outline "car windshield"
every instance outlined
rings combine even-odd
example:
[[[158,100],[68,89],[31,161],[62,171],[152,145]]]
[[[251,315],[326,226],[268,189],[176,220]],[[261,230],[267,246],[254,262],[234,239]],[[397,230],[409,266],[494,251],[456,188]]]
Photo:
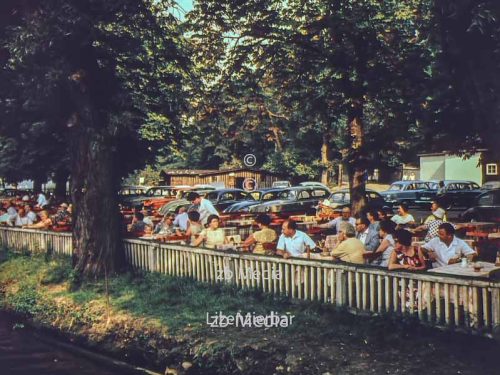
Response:
[[[393,190],[398,191],[403,189],[403,185],[401,184],[392,184],[389,188],[388,190]]]
[[[348,194],[342,193],[333,193],[329,198],[330,201],[336,203],[340,203],[344,202],[344,196],[348,196]]]

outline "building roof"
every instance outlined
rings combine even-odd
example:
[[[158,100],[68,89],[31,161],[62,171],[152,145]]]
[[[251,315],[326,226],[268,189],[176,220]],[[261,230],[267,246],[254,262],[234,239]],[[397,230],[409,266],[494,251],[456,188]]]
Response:
[[[417,154],[417,156],[433,156],[452,155],[459,155],[458,153],[449,151],[440,151],[442,152],[425,153]],[[477,150],[472,150],[468,151],[464,150],[462,152],[460,152],[465,154],[470,152],[476,154],[474,153],[486,152],[489,150],[485,149],[475,149]]]
[[[161,173],[168,176],[208,176],[239,172],[246,171],[271,175],[281,176],[282,174],[277,173],[259,169],[249,168],[231,168],[233,169],[215,170],[207,170],[185,169],[179,169],[163,170]]]

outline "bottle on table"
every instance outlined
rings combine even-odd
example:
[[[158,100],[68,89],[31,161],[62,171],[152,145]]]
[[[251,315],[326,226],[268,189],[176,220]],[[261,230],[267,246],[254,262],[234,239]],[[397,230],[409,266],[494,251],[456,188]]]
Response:
[[[495,264],[495,266],[499,266],[500,268],[500,251],[497,251],[496,259]]]

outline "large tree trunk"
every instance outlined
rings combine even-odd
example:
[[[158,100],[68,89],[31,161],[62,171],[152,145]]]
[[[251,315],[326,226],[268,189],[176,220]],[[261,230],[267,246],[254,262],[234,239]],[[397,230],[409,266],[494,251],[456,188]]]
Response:
[[[367,174],[366,162],[363,151],[364,140],[364,136],[362,118],[362,104],[359,103],[354,106],[350,116],[348,125],[350,142],[350,148],[347,159],[346,168],[348,172],[349,183],[351,202],[351,208],[354,216],[361,213],[366,204],[365,198],[366,184],[366,172]]]
[[[119,271],[124,263],[120,229],[120,219],[117,202],[113,169],[113,156],[111,152],[109,143],[93,132],[82,132],[77,142],[79,147],[74,150],[74,155],[72,179],[72,199],[74,206],[74,225],[73,229],[74,259],[75,270],[80,274],[87,277],[95,277],[113,273]]]
[[[107,118],[97,106],[101,102],[96,92],[99,88],[98,69],[96,64],[86,69],[79,69],[70,76],[70,92],[75,111],[69,119],[68,124],[73,130],[73,135],[71,172],[71,195],[74,206],[73,221],[74,268],[78,275],[89,278],[99,277],[105,274],[111,274],[120,270],[124,264],[124,258],[119,211],[117,201],[117,193],[119,182],[119,177],[116,173],[114,154],[114,139],[107,128]]]
[[[331,164],[331,150],[330,145],[329,138],[327,135],[323,135],[323,140],[321,150],[321,162],[323,167],[321,179],[321,182],[326,185],[329,185],[330,180]]]

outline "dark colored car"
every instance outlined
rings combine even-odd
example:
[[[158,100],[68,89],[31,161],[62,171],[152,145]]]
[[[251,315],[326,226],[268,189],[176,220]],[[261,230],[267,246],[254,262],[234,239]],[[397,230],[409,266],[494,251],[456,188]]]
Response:
[[[351,207],[350,193],[348,189],[343,189],[332,193],[328,198],[328,202],[322,202],[330,207],[340,209],[344,207]],[[375,191],[366,188],[365,194],[365,198],[366,204],[365,209],[378,209],[386,205],[386,202],[382,196],[382,195]]]
[[[228,207],[236,203],[244,201],[252,201],[253,199],[248,193],[241,189],[220,189],[209,192],[204,198],[210,200],[219,213]]]
[[[430,205],[433,200],[438,200],[442,206],[448,209],[455,207],[471,207],[474,203],[477,196],[484,192],[475,182],[459,180],[445,180],[444,183],[445,188],[442,194],[438,195],[438,182],[431,182],[429,185],[430,189],[422,193],[416,203],[420,205]]]
[[[380,194],[388,205],[398,205],[402,203],[406,203],[409,206],[413,205],[419,200],[422,193],[430,189],[428,182],[422,181],[397,181],[392,183],[388,190],[380,192]]]
[[[316,207],[320,200],[327,198],[330,193],[326,189],[319,187],[292,187],[284,189],[278,195],[277,199],[268,202],[264,202],[250,207],[248,212],[255,213],[259,213],[263,212],[270,213],[281,214],[285,216],[305,214],[310,215],[314,215],[316,212]]]
[[[8,188],[0,190],[0,199],[10,198],[14,198],[18,196],[22,197],[26,195],[33,195],[33,191],[31,190],[23,190]]]
[[[128,185],[126,186],[122,186],[122,187],[118,193],[119,198],[119,202],[124,206],[131,206],[131,202],[139,197],[143,196],[145,195],[148,188],[149,187],[141,186],[136,186]]]
[[[500,189],[495,189],[484,193],[476,197],[474,204],[460,215],[460,219],[464,221],[478,221],[493,222],[500,223]]]
[[[286,189],[283,188],[271,188],[267,189],[261,189],[254,191],[250,192],[248,196],[250,200],[246,200],[233,204],[225,209],[223,212],[226,213],[249,212],[250,207],[258,204],[278,199],[280,193]]]

